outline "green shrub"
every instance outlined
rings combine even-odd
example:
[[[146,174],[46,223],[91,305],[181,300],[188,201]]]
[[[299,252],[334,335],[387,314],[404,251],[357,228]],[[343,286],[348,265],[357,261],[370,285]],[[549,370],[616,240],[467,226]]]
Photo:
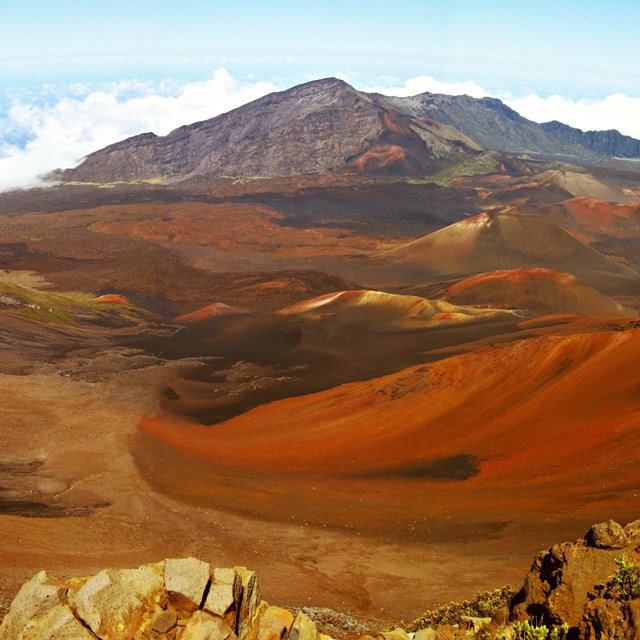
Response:
[[[400,624],[406,631],[410,632],[429,627],[446,624],[458,624],[463,616],[486,618],[491,618],[496,611],[509,603],[515,593],[509,584],[500,589],[478,593],[471,601],[452,602],[433,610],[426,611],[414,621],[408,624]]]
[[[612,580],[612,588],[617,593],[620,598],[625,600],[640,597],[640,567],[632,562],[624,555],[614,560],[618,568],[615,573]]]
[[[569,628],[565,622],[559,627],[555,627],[550,629],[545,625],[538,625],[529,621],[515,623],[514,628],[517,640],[564,640]]]

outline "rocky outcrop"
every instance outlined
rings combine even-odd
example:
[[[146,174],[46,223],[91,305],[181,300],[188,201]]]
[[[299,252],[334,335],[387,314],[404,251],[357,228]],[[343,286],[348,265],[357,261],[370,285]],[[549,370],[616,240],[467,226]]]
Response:
[[[105,569],[94,576],[61,582],[42,571],[22,586],[0,628],[1,640],[333,640],[318,629],[312,608],[295,613],[262,601],[255,573],[243,567],[211,568],[208,563],[192,558],[180,558],[130,569]],[[633,640],[640,638],[640,519],[623,527],[611,520],[592,526],[584,537],[572,543],[557,544],[536,556],[521,591],[510,600],[511,588],[480,594],[474,601],[447,605],[424,614],[408,626],[371,634],[350,633],[349,640]]]
[[[584,537],[572,543],[557,544],[536,556],[522,589],[513,600],[511,607],[512,620],[535,620],[538,624],[555,625],[568,624],[568,638],[598,639],[602,638],[631,639],[640,637],[640,569],[640,519],[624,527],[611,520],[591,527]]]
[[[297,615],[262,601],[255,573],[243,567],[225,568],[211,568],[209,564],[193,557],[167,560],[135,569],[106,569],[91,577],[61,582],[42,571],[22,586],[0,628],[0,640],[144,640],[286,640],[330,640],[318,632],[313,620],[301,612]]]

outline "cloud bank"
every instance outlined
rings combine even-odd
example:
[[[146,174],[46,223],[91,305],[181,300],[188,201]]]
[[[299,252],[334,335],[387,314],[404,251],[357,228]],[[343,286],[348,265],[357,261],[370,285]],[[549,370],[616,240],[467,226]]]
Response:
[[[613,94],[601,100],[571,100],[558,95],[542,98],[534,92],[523,97],[504,100],[508,105],[525,117],[538,122],[545,122],[556,120],[585,131],[618,129],[621,133],[640,139],[640,120],[637,116],[640,112],[640,97],[630,97],[620,93]]]
[[[240,82],[223,69],[218,69],[208,80],[181,84],[170,80],[159,83],[132,81],[94,85],[74,84],[59,89],[44,87],[40,95],[15,92],[5,113],[0,112],[0,190],[42,185],[38,177],[56,168],[72,167],[87,154],[130,136],[149,131],[162,136],[181,125],[213,117],[281,88],[264,81]],[[615,93],[601,100],[573,100],[557,95],[545,98],[531,93],[522,97],[495,94],[522,115],[537,122],[557,120],[584,130],[617,129],[624,133],[640,139],[640,99]],[[466,94],[477,98],[489,95],[488,91],[473,81],[449,83],[439,81],[429,76],[418,76],[402,82],[357,87],[363,90],[398,96],[408,96],[426,92],[457,95]]]
[[[556,120],[585,131],[618,129],[621,133],[640,139],[640,97],[630,97],[620,93],[613,94],[601,100],[574,100],[558,95],[554,95],[544,98],[534,93],[518,97],[498,92],[490,92],[473,81],[454,83],[441,82],[429,76],[420,76],[406,80],[401,86],[383,87],[369,87],[362,90],[397,96],[410,96],[425,92],[453,95],[468,95],[475,98],[490,96],[500,99],[526,118],[541,123]]]
[[[218,69],[209,80],[179,85],[169,82],[157,84],[138,82],[124,82],[105,85],[98,90],[80,84],[66,88],[66,96],[40,104],[35,100],[25,96],[14,99],[6,115],[0,118],[0,190],[38,186],[42,184],[38,177],[54,169],[74,166],[85,155],[120,140],[143,132],[152,131],[159,135],[164,135],[179,126],[212,117],[247,103],[277,89],[274,85],[266,82],[245,83],[236,81],[225,69]]]

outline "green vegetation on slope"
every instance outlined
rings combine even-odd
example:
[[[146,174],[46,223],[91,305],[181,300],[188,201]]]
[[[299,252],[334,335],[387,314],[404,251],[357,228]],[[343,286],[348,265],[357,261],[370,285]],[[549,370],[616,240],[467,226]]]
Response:
[[[96,322],[107,321],[115,314],[133,322],[140,322],[140,313],[130,308],[119,305],[110,304],[106,305],[98,303],[92,295],[80,292],[71,292],[61,293],[44,291],[22,285],[0,280],[0,311],[15,313],[27,319],[39,322],[61,324],[76,324],[80,321]]]
[[[500,160],[493,154],[489,153],[474,157],[468,158],[427,178],[427,181],[435,183],[441,186],[449,186],[454,179],[479,175],[486,175],[499,172]]]

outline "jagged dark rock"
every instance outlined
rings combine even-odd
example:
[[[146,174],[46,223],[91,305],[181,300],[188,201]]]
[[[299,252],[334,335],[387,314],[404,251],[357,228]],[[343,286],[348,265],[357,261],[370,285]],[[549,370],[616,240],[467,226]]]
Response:
[[[552,121],[541,125],[542,129],[551,134],[558,140],[569,145],[580,145],[602,155],[621,158],[640,158],[640,140],[621,134],[618,130],[596,131],[589,131],[585,132],[557,121]]]

